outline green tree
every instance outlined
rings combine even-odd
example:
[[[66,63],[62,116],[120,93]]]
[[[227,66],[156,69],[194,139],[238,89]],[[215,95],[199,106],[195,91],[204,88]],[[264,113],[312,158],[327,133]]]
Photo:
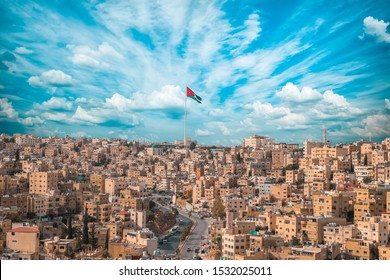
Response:
[[[193,223],[191,221],[183,231],[180,237],[180,240],[183,241],[184,241],[188,234],[189,234]]]
[[[96,248],[97,242],[97,238],[95,238],[95,223],[92,223],[91,232],[91,244],[93,249]]]
[[[82,240],[82,244],[85,245],[89,244],[88,227],[88,218],[87,207],[85,207],[85,210],[83,218],[83,231]]]
[[[18,162],[19,162],[20,158],[20,151],[18,148],[15,153],[15,163]]]
[[[149,203],[149,209],[153,209],[156,205],[156,203],[152,200],[150,200]]]
[[[363,180],[364,183],[367,184],[371,182],[371,178],[369,177],[364,177]]]
[[[22,220],[19,214],[10,212],[11,213],[7,213],[6,215],[6,219],[10,219],[13,223],[16,222],[21,222]]]
[[[301,245],[301,242],[299,238],[298,240],[298,238],[294,236],[292,239],[292,246],[296,246]]]
[[[189,148],[191,151],[195,149],[196,145],[194,142],[191,142],[189,146]]]
[[[70,211],[68,211],[67,227],[67,238],[69,239],[73,239],[73,235],[72,222],[72,215]]]

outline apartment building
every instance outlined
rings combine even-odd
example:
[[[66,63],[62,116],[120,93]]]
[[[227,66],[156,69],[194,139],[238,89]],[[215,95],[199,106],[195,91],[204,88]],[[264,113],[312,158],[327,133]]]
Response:
[[[58,173],[56,172],[52,172],[48,171],[50,172],[34,172],[30,173],[29,178],[29,193],[32,194],[47,194],[51,191],[55,191],[58,190]]]
[[[246,251],[249,247],[249,241],[250,235],[248,234],[226,234],[226,233],[222,235],[222,255],[224,260],[234,260],[236,257],[236,255],[245,255]]]

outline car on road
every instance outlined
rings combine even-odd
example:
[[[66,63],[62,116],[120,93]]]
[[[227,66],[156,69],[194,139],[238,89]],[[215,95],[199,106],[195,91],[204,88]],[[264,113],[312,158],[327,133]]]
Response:
[[[202,260],[202,258],[198,255],[194,255],[193,258],[195,260]]]
[[[192,248],[188,247],[187,248],[187,252],[192,251]]]

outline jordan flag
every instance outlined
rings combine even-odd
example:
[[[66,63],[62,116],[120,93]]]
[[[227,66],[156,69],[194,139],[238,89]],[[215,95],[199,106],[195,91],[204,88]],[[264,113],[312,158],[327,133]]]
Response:
[[[196,101],[197,102],[201,104],[201,102],[202,98],[194,93],[188,86],[187,88],[187,97],[189,97]]]

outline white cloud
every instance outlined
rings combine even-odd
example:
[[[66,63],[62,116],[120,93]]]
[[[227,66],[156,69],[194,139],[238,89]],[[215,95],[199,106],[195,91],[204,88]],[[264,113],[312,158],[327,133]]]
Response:
[[[44,72],[39,76],[33,76],[28,79],[28,83],[32,86],[39,87],[68,87],[73,85],[75,81],[74,80],[71,76],[66,74],[60,70],[55,70],[54,69]]]
[[[330,29],[329,33],[332,33],[336,31],[340,28],[346,24],[350,23],[347,21],[338,21],[340,22],[336,22]]]
[[[15,50],[16,53],[21,54],[32,54],[33,52],[33,51],[24,47],[17,47]]]
[[[364,32],[363,36],[358,37],[363,38],[365,33],[366,34],[375,37],[378,42],[383,42],[390,43],[390,34],[388,33],[387,32],[387,28],[390,23],[383,20],[379,20],[372,17],[373,16],[368,16],[363,20],[364,26],[363,28]]]
[[[37,116],[38,117],[28,117],[24,119],[20,119],[20,123],[22,123],[24,125],[29,126],[33,126],[37,124],[43,124],[44,122],[45,121],[41,119],[41,118]]]
[[[256,116],[263,116],[267,118],[277,118],[285,115],[290,113],[290,109],[285,107],[274,107],[272,104],[268,103],[262,103],[259,101],[255,101],[254,103],[245,105],[244,108],[253,110]]]
[[[9,102],[7,98],[1,98],[0,101],[0,118],[4,118],[16,120],[18,119],[18,113],[13,107],[11,102]]]
[[[374,114],[376,115],[371,115],[362,120],[361,123],[364,125],[361,127],[355,127],[350,130],[359,136],[368,137],[370,136],[373,137],[390,136],[390,115],[380,114]]]
[[[302,91],[299,91],[298,87],[291,83],[288,83],[283,87],[282,91],[277,92],[277,96],[281,97],[284,100],[292,100],[297,101],[296,106],[290,108],[276,107],[268,103],[262,104],[258,102],[253,104],[253,106],[258,115],[262,115],[270,117],[274,117],[278,115],[273,115],[270,113],[283,113],[287,114],[292,113],[299,113],[305,116],[307,116],[314,120],[322,120],[336,118],[342,118],[346,119],[360,115],[364,113],[364,110],[352,106],[345,97],[333,92],[333,90],[327,90],[322,94],[316,90],[310,87],[303,87]],[[306,106],[304,101],[309,101],[310,99],[314,106]]]
[[[5,98],[1,98],[3,99],[0,99],[0,118],[3,118],[8,119],[12,121],[15,121],[22,124],[26,126],[33,126],[37,124],[41,124],[45,122],[38,116],[24,118],[20,118],[18,113],[13,107],[12,103],[7,100],[9,99]]]
[[[220,123],[219,128],[220,130],[223,135],[228,136],[226,135],[231,135],[231,133],[229,129],[229,127],[228,129],[225,125],[221,124]]]
[[[47,110],[48,109],[54,109],[71,110],[73,106],[73,103],[65,98],[53,97],[52,98],[46,101],[41,104],[37,104],[35,107],[39,109]]]
[[[316,90],[310,87],[303,87],[301,91],[300,92],[299,88],[289,81],[285,86],[283,86],[282,90],[276,93],[276,95],[286,101],[301,102],[313,101],[316,100],[321,99],[321,94]]]
[[[240,120],[240,124],[243,125],[237,129],[236,128],[236,132],[246,131],[248,132],[250,131],[251,133],[259,130],[253,122],[252,118],[248,117],[241,121]]]
[[[73,122],[74,121],[78,121],[96,124],[96,123],[100,123],[104,122],[104,120],[101,116],[93,114],[92,112],[92,114],[80,106],[78,106],[76,110],[76,111],[72,117]]]
[[[138,118],[135,114],[131,114],[131,112],[122,111],[119,115],[118,112],[115,108],[111,108],[105,107],[94,108],[87,110],[79,106],[78,106],[74,114],[69,121],[73,122],[80,123],[91,125],[98,125],[119,126],[134,126],[139,125],[141,121]]]
[[[41,116],[47,120],[61,122],[68,122],[69,120],[69,116],[68,118],[67,114],[58,112],[54,113],[50,112],[45,112],[40,115]]]
[[[120,94],[116,93],[110,98],[106,98],[106,104],[121,111],[124,111],[130,109],[160,109],[178,107],[183,107],[185,97],[179,86],[165,85],[158,91],[154,91],[150,93],[146,93],[138,92],[134,93],[131,98],[127,98]]]
[[[87,103],[88,102],[86,98],[84,97],[80,97],[82,98],[76,98],[75,102],[78,103]]]
[[[94,50],[87,46],[78,46],[70,45],[66,46],[74,53],[71,59],[73,63],[90,67],[95,68],[103,66],[108,66],[111,59],[115,58],[119,59],[124,57],[119,53],[110,45],[106,42],[104,42],[95,50]]]
[[[278,130],[279,129],[299,129],[307,127],[306,124],[308,120],[307,119],[303,114],[295,113],[289,113],[289,114],[279,119],[278,119],[276,123],[279,124]]]
[[[341,95],[337,94],[335,94],[332,90],[328,90],[323,94],[323,98],[325,102],[332,104],[339,107],[349,107],[350,105],[347,101],[345,97]]]
[[[385,108],[390,110],[390,100],[389,99],[385,99]]]
[[[244,49],[251,43],[257,39],[260,35],[260,33],[262,30],[260,26],[261,25],[258,14],[253,13],[249,15],[247,20],[245,20],[244,25],[245,26],[240,27],[238,32],[232,34],[231,38],[229,40],[231,44],[238,46],[239,47],[231,52],[235,53]]]
[[[214,116],[219,116],[223,115],[224,111],[221,109],[217,109],[219,108],[215,109],[214,109],[209,112],[209,115]]]
[[[198,136],[207,136],[214,135],[214,133],[209,131],[210,130],[204,130],[198,129],[195,131],[195,135]]]

